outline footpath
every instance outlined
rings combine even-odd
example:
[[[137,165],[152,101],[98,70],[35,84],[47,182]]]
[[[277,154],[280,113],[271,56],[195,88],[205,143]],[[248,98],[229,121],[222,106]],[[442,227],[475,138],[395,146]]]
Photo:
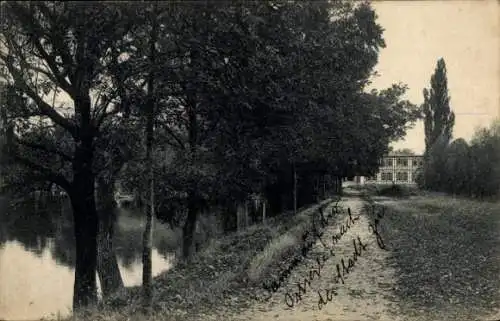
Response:
[[[386,262],[389,252],[383,249],[383,235],[379,235],[379,243],[373,229],[375,221],[362,212],[363,202],[355,190],[346,189],[346,194],[339,204],[343,210],[330,219],[330,220],[304,261],[293,269],[289,277],[279,289],[266,301],[257,303],[249,309],[238,315],[225,316],[225,320],[245,321],[272,320],[295,321],[313,320],[320,321],[388,320],[398,321],[396,307],[389,299],[391,290],[394,285],[394,272]],[[347,214],[348,207],[352,215]]]

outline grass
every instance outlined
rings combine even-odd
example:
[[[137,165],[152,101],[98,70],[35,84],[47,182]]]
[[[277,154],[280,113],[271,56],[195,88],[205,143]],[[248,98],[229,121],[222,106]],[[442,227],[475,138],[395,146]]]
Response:
[[[266,224],[253,226],[244,231],[212,239],[194,259],[191,263],[179,262],[171,269],[154,279],[154,313],[147,316],[140,311],[141,287],[128,288],[125,294],[121,294],[111,299],[107,303],[84,313],[79,313],[77,320],[206,320],[205,316],[218,310],[221,319],[227,310],[242,311],[260,297],[265,297],[265,292],[262,288],[263,281],[274,275],[283,267],[290,255],[300,250],[303,232],[312,227],[312,217],[320,205],[314,205],[300,211],[296,216],[286,213],[280,216],[269,218]]]
[[[291,255],[294,251],[297,246],[299,239],[290,233],[286,233],[270,243],[261,253],[257,254],[253,260],[251,261],[248,273],[250,281],[254,282],[258,282],[262,277],[267,269],[271,266],[273,262],[280,262],[284,258]]]
[[[349,187],[362,192],[367,195],[376,196],[399,197],[405,197],[421,195],[423,193],[418,190],[417,186],[413,185],[405,184],[372,184],[368,184],[358,185],[354,185]]]
[[[315,206],[301,212],[297,215],[292,217],[286,225],[284,231],[279,234],[269,242],[265,248],[252,259],[248,271],[248,277],[251,282],[258,283],[262,280],[276,279],[279,273],[285,266],[289,266],[295,257],[300,254],[303,240],[303,236],[306,231],[312,230],[313,224],[312,218],[316,211],[318,206]],[[330,203],[330,200],[322,203],[322,204]]]
[[[405,315],[421,316],[423,320],[486,320],[481,315],[490,313],[500,306],[500,202],[484,202],[429,194],[425,197],[417,197],[383,205],[387,213],[383,219],[382,235],[386,244],[389,244],[392,252],[391,263],[397,270],[397,283],[393,293]]]

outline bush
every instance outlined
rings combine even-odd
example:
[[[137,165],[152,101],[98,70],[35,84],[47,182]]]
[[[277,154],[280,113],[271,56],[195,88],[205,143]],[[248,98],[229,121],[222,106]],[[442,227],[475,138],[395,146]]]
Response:
[[[407,197],[411,195],[411,193],[409,188],[405,186],[394,184],[392,184],[392,185],[381,188],[378,191],[378,195],[382,196],[401,197]]]
[[[427,155],[426,161],[422,175],[419,175],[417,181],[420,186],[430,190],[450,193],[454,195],[460,195],[479,198],[497,197],[500,193],[500,121],[496,120],[489,128],[484,128],[476,131],[475,135],[469,145],[464,139],[458,139],[449,144],[439,144],[431,149]]]

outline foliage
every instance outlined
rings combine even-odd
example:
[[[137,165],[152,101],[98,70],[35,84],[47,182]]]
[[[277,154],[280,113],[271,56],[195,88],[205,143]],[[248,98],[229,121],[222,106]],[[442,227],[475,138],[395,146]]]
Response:
[[[385,186],[380,188],[377,192],[378,195],[382,196],[403,197],[407,197],[411,194],[410,193],[409,189],[403,186],[395,184],[386,187]]]
[[[447,157],[446,152],[448,147],[448,143],[443,135],[438,137],[438,138],[431,147],[426,153],[422,171],[422,183],[423,187],[432,190],[441,190],[444,186],[448,184],[448,178],[446,174],[446,159]]]
[[[443,143],[430,152],[427,161],[424,165],[423,177],[419,178],[419,184],[423,187],[438,191],[442,191],[454,194],[475,197],[488,197],[497,196],[500,191],[500,171],[499,167],[500,153],[500,131],[499,121],[495,120],[489,128],[478,129],[469,145],[464,139],[458,139],[446,146]],[[426,185],[423,184],[423,180],[426,180]]]
[[[457,139],[450,144],[454,122],[454,113],[450,110],[446,74],[446,67],[443,59],[439,59],[435,72],[431,78],[431,91],[424,90],[424,97],[425,101],[423,107],[425,118],[426,144],[425,164],[422,172],[418,180],[420,186],[430,190],[443,191],[458,195],[464,195],[478,197],[493,196],[498,194],[500,187],[498,166],[500,143],[498,131],[498,121],[496,121],[490,129],[479,129],[470,145],[462,139]]]
[[[401,149],[393,151],[389,151],[392,153],[396,155],[415,155],[415,152],[413,150],[406,148]]]
[[[446,67],[444,59],[442,58],[438,60],[434,73],[431,77],[431,89],[424,89],[423,93],[424,97],[423,110],[425,118],[425,140],[426,152],[430,150],[435,143],[441,136],[445,143],[448,143],[452,137],[452,132],[455,120],[455,116],[450,107],[450,98],[448,95],[448,91]]]
[[[384,46],[381,27],[375,23],[376,16],[368,4],[314,2],[282,4],[208,1],[204,5],[189,3],[173,6],[159,5],[159,21],[162,31],[159,35],[157,64],[148,66],[144,41],[148,28],[137,28],[131,38],[137,50],[128,52],[128,59],[121,64],[121,70],[137,70],[124,87],[127,101],[144,101],[145,95],[142,85],[148,71],[154,69],[158,88],[156,94],[158,155],[165,153],[172,156],[166,163],[158,159],[157,168],[159,203],[175,203],[182,208],[184,194],[194,190],[201,203],[212,204],[242,201],[250,194],[262,192],[265,187],[277,182],[290,181],[292,164],[297,164],[298,176],[311,177],[329,172],[341,177],[350,171],[375,171],[379,155],[384,155],[388,142],[401,137],[418,116],[416,107],[401,98],[407,89],[403,84],[379,92],[363,93],[376,62],[379,48]],[[126,166],[136,173],[142,169],[139,163]],[[132,106],[131,112],[141,112]],[[283,194],[291,191],[279,190]]]
[[[445,171],[448,177],[444,183],[444,187],[453,194],[468,193],[468,189],[471,187],[469,183],[472,177],[471,174],[472,173],[471,168],[472,166],[470,158],[470,151],[469,146],[465,140],[461,139],[456,139],[447,147],[446,152]]]

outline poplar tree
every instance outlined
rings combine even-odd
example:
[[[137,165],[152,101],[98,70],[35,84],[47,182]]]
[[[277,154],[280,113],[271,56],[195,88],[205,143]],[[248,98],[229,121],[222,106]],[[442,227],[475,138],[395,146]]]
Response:
[[[446,68],[444,59],[440,58],[437,63],[434,73],[431,77],[431,88],[423,90],[424,98],[423,108],[424,115],[425,143],[424,185],[428,188],[440,190],[449,184],[450,177],[445,174],[446,159],[444,152],[452,137],[452,132],[454,124],[455,116],[450,107],[450,98],[448,94],[448,88]]]
[[[443,58],[440,58],[437,63],[434,73],[431,78],[431,88],[429,89],[425,88],[423,92],[424,98],[423,108],[424,114],[425,138],[426,154],[430,149],[431,147],[442,134],[444,141],[449,142],[452,137],[452,133],[455,120],[455,116],[450,107],[450,98],[448,94],[448,86],[446,66]]]

